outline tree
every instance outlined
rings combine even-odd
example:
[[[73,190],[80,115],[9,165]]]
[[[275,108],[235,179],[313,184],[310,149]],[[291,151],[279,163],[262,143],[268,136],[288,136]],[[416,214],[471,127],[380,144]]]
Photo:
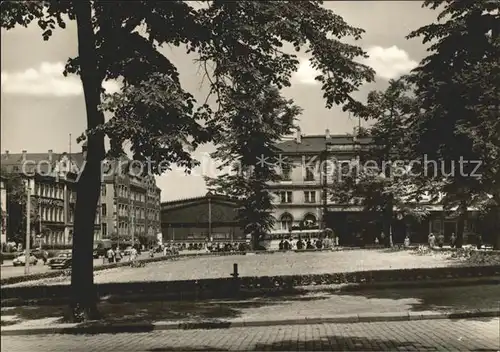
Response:
[[[97,317],[95,288],[93,284],[93,229],[101,181],[101,161],[105,158],[104,136],[110,137],[111,147],[110,154],[116,156],[123,152],[123,143],[128,140],[135,159],[144,160],[149,157],[153,159],[152,172],[159,172],[158,165],[168,166],[172,162],[189,168],[196,163],[184,149],[184,142],[189,138],[193,148],[200,142],[207,140],[208,136],[198,122],[206,115],[204,107],[196,107],[193,97],[181,88],[176,67],[156,49],[164,43],[177,45],[190,43],[195,46],[209,31],[200,31],[196,19],[196,15],[189,4],[178,1],[160,3],[143,1],[122,3],[113,3],[101,1],[52,1],[24,2],[4,1],[1,5],[1,24],[3,29],[10,29],[18,25],[26,26],[35,20],[42,30],[43,39],[48,40],[56,27],[65,28],[67,21],[76,21],[78,48],[78,57],[69,59],[64,74],[78,74],[82,80],[87,116],[87,128],[86,135],[88,146],[86,163],[78,181],[73,240],[72,291],[72,308],[76,319]],[[106,96],[101,88],[104,81],[109,79],[119,79],[123,86],[120,93]],[[111,121],[105,122],[104,113],[107,109],[112,115]],[[140,29],[145,29],[145,35],[138,34]]]
[[[411,122],[412,117],[418,107],[416,100],[412,93],[410,86],[403,77],[397,80],[390,80],[388,88],[384,91],[373,91],[369,93],[366,108],[360,111],[360,117],[374,122],[371,128],[358,138],[365,137],[371,140],[367,148],[359,150],[359,158],[355,164],[351,163],[347,165],[334,165],[333,174],[334,181],[330,189],[332,200],[340,204],[358,204],[363,206],[366,213],[380,214],[383,232],[388,236],[392,233],[395,217],[394,210],[397,209],[399,214],[421,221],[428,214],[427,210],[419,204],[419,197],[423,191],[423,187],[419,187],[412,173],[408,172],[411,160],[407,157],[412,154],[411,147],[411,132],[408,128]]]
[[[457,241],[461,245],[468,206],[473,205],[476,200],[491,195],[496,207],[500,205],[498,156],[500,151],[498,119],[499,85],[499,71],[498,60],[499,54],[498,27],[500,6],[497,1],[426,1],[423,5],[434,9],[444,7],[437,19],[443,21],[425,26],[411,33],[408,38],[422,37],[424,43],[431,43],[429,54],[412,73],[410,79],[415,85],[421,106],[421,110],[412,128],[416,135],[415,148],[417,154],[426,155],[429,160],[438,160],[445,164],[449,172],[436,175],[435,170],[429,170],[428,174],[435,174],[434,180],[442,183],[441,191],[447,194],[444,201],[447,208],[457,207],[459,218]],[[477,171],[475,161],[481,161],[482,165]],[[495,246],[500,246],[500,233]],[[455,166],[460,164],[460,170]]]
[[[26,213],[27,195],[25,181],[19,173],[7,171],[4,167],[1,170],[1,175],[5,182],[7,197],[6,209],[2,209],[2,213],[1,216],[7,218],[1,220],[6,222],[7,228],[7,240],[21,243],[26,247],[26,222],[27,218]],[[30,219],[30,225],[32,229],[37,229],[39,223],[38,218],[38,209],[35,198],[31,198]]]
[[[277,141],[290,132],[301,110],[291,102],[283,98],[280,89],[291,85],[290,78],[298,64],[297,56],[286,52],[284,42],[292,45],[298,53],[303,48],[311,57],[312,66],[320,72],[316,78],[321,83],[327,107],[331,108],[334,104],[343,105],[345,110],[356,111],[362,105],[350,96],[363,82],[373,80],[373,70],[354,61],[356,57],[364,55],[363,49],[340,41],[344,37],[353,37],[358,40],[364,31],[350,26],[339,16],[320,6],[321,2],[312,1],[290,2],[263,2],[249,1],[227,2],[219,1],[211,4],[203,13],[213,25],[213,37],[217,39],[217,45],[201,48],[201,61],[213,63],[213,72],[206,72],[219,105],[218,111],[210,122],[210,126],[215,132],[215,139],[219,149],[212,156],[222,161],[222,168],[232,168],[232,174],[225,174],[207,181],[212,189],[237,197],[240,201],[239,219],[245,232],[252,234],[255,246],[264,233],[271,229],[275,220],[272,216],[272,196],[268,189],[268,183],[278,179],[277,170],[290,163],[279,158],[279,151],[274,146]]]
[[[161,173],[171,162],[189,168],[196,165],[185,145],[193,147],[210,139],[210,132],[226,126],[230,119],[235,126],[243,116],[234,113],[239,104],[246,105],[256,98],[255,93],[290,85],[290,77],[299,64],[296,56],[281,51],[283,40],[298,48],[309,46],[306,52],[313,53],[312,64],[323,73],[316,78],[323,84],[327,106],[342,104],[352,110],[361,105],[349,95],[365,80],[373,80],[373,70],[352,60],[356,57],[364,54],[361,48],[340,42],[340,38],[349,35],[358,40],[363,30],[350,27],[338,16],[323,8],[316,1],[294,2],[213,1],[197,11],[187,2],[176,1],[162,2],[139,1],[115,3],[100,1],[51,1],[36,2],[2,1],[2,28],[9,29],[19,25],[26,26],[36,20],[42,30],[44,39],[49,39],[55,27],[65,28],[67,20],[75,20],[78,33],[78,57],[70,59],[64,74],[78,74],[82,80],[87,116],[87,160],[78,182],[73,241],[72,304],[76,317],[92,317],[96,315],[96,298],[92,271],[93,227],[100,187],[100,165],[105,156],[104,137],[110,137],[110,155],[117,156],[123,152],[123,143],[129,140],[134,159],[141,160],[151,158],[153,162],[152,172]],[[210,81],[211,92],[220,96],[215,114],[206,104],[198,104],[192,95],[182,89],[176,68],[157,48],[164,44],[187,46],[187,52],[197,52],[202,65],[215,65]],[[109,79],[119,79],[123,85],[119,94],[103,95],[102,83]],[[109,121],[104,120],[104,110],[112,114]]]

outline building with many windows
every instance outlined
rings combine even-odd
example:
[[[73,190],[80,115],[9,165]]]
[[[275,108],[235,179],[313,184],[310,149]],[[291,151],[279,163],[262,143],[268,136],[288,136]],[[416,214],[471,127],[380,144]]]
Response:
[[[32,213],[37,218],[39,236],[47,245],[68,245],[72,243],[74,215],[76,200],[76,184],[79,172],[84,163],[87,143],[83,143],[82,153],[67,153],[57,154],[50,150],[46,153],[28,153],[24,151],[20,154],[12,154],[7,151],[1,156],[2,168],[6,173],[18,173],[25,181],[26,186],[31,189],[31,201]],[[117,242],[130,242],[132,238],[149,235],[154,236],[161,231],[160,218],[160,189],[157,187],[153,176],[140,177],[128,171],[127,165],[131,162],[127,159],[117,163],[113,163],[113,169],[102,176],[101,194],[95,219],[94,240],[109,238],[113,239]]]
[[[156,237],[161,231],[160,211],[161,191],[157,186],[153,176],[147,176],[143,177],[137,176],[132,172],[116,172],[112,175],[107,175],[103,177],[103,181],[101,187],[101,204],[102,234],[103,238],[111,238],[114,242],[127,243],[139,241],[140,237]],[[128,165],[127,160],[123,160],[121,165]]]
[[[325,135],[302,135],[299,129],[295,138],[283,141],[277,145],[281,152],[281,157],[287,161],[280,167],[281,180],[268,185],[275,195],[275,210],[273,215],[277,219],[273,233],[287,232],[293,228],[301,228],[307,224],[311,228],[331,228],[338,234],[341,244],[354,244],[361,233],[370,242],[381,233],[381,224],[374,220],[380,214],[366,214],[361,204],[335,204],[324,191],[336,181],[333,175],[326,175],[321,172],[321,163],[326,158],[340,162],[349,162],[358,157],[361,151],[365,150],[370,146],[371,140],[367,137],[361,138],[351,135],[331,135],[327,129]],[[431,231],[435,234],[442,233],[447,239],[453,233],[457,233],[457,219],[452,215],[444,211],[442,205],[431,202],[431,197],[424,198],[421,203],[429,210],[430,214],[424,221],[418,222],[398,214],[393,229],[395,241],[402,242],[406,234],[410,235],[413,242],[427,242],[427,236]],[[466,228],[465,236],[473,234],[475,230],[474,212],[471,212]]]

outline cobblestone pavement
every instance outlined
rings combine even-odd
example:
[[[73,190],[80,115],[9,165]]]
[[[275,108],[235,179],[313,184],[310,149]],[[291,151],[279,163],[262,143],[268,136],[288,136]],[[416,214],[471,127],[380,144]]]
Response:
[[[344,324],[324,324],[314,325],[219,329],[215,330],[182,330],[160,331],[145,333],[133,333],[90,335],[77,335],[6,336],[1,339],[1,349],[6,352],[43,351],[165,351],[180,351],[277,350],[281,351],[308,350],[343,350],[357,351],[376,350],[415,351],[435,351],[439,350],[458,351],[500,351],[499,319],[469,319],[467,320],[432,320],[422,321]]]

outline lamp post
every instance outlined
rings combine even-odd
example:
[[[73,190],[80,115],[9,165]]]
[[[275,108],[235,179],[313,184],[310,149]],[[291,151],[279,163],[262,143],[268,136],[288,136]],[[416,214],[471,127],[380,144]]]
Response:
[[[30,252],[31,230],[30,222],[31,202],[31,189],[29,185],[29,181],[28,179],[27,193],[26,214],[26,229],[25,262],[25,275],[29,275],[30,256]]]

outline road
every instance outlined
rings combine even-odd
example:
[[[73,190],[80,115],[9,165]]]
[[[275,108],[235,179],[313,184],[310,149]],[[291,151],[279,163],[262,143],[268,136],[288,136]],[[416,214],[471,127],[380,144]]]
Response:
[[[498,319],[440,320],[343,324],[330,324],[237,328],[210,330],[175,330],[144,333],[129,333],[90,335],[67,335],[3,336],[1,340],[1,351],[15,352],[34,351],[40,352],[79,351],[97,352],[112,351],[247,351],[251,350],[258,351],[272,350],[281,351],[305,350],[344,351],[386,350],[397,351],[434,351],[438,350],[449,351],[499,351],[499,319]]]
[[[7,278],[17,276],[23,276],[25,270],[24,266],[15,267],[12,265],[12,261],[7,261],[1,265],[0,272],[2,278]],[[51,271],[50,267],[46,265],[43,265],[43,261],[39,260],[37,265],[31,266],[29,270],[30,274],[41,273]],[[94,266],[101,265],[103,264],[103,257],[98,259],[94,259]],[[148,257],[148,253],[142,253],[139,257],[139,259],[143,259]],[[127,256],[123,259],[127,260]]]

